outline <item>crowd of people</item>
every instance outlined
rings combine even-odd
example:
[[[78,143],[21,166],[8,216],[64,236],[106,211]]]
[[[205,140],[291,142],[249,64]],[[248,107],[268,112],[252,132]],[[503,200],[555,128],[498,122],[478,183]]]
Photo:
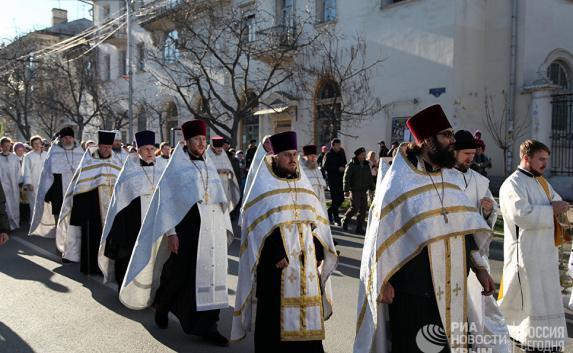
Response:
[[[255,352],[324,352],[325,322],[333,313],[331,277],[339,260],[332,230],[336,226],[347,232],[355,216],[355,233],[364,234],[354,352],[421,352],[420,332],[430,333],[447,351],[465,352],[469,342],[472,348],[492,348],[494,352],[511,352],[511,341],[529,351],[560,351],[567,337],[559,276],[557,248],[566,238],[559,219],[570,209],[543,176],[551,152],[545,144],[531,139],[520,144],[520,166],[502,184],[498,206],[490,190],[486,172],[492,162],[484,155],[485,145],[479,132],[454,131],[439,104],[420,111],[406,122],[415,141],[387,146],[381,140],[379,153],[358,147],[349,162],[339,139],[332,139],[330,146],[299,145],[296,132],[288,131],[251,141],[245,153],[235,149],[222,137],[207,138],[207,125],[199,119],[181,125],[184,140],[175,145],[157,141],[153,131],[136,132],[134,145],[122,145],[120,132],[99,130],[97,141],[76,141],[73,127],[63,128],[52,143],[34,135],[27,146],[4,137],[0,140],[0,244],[6,243],[10,232],[29,223],[29,235],[54,238],[63,263],[78,263],[81,273],[102,276],[104,282],[117,282],[119,301],[134,311],[154,306],[156,325],[163,330],[169,326],[168,313],[174,313],[186,334],[197,336],[214,345],[226,346],[253,331]],[[230,339],[219,332],[220,310],[228,308],[228,248],[234,238],[234,221],[240,230],[239,271]],[[495,290],[488,258],[493,229],[500,213],[504,221],[504,270],[498,301],[492,297]],[[477,337],[496,336],[492,340],[468,340]]]

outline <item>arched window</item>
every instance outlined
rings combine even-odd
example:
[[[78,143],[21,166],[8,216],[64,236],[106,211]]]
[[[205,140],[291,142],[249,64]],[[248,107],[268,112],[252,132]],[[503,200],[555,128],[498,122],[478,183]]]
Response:
[[[568,65],[562,61],[556,60],[549,65],[547,69],[547,76],[551,82],[557,85],[566,90],[568,90],[571,88],[570,75],[570,71]]]
[[[170,101],[166,103],[164,110],[164,114],[165,118],[164,117],[165,125],[165,136],[171,136],[171,129],[173,128],[177,128],[178,126],[178,111],[177,106],[174,101]]]
[[[337,137],[341,129],[341,93],[339,84],[331,79],[327,79],[320,84],[316,96],[316,116],[315,137],[315,141],[318,146],[328,145],[331,139]]]
[[[178,44],[179,35],[177,31],[173,30],[166,35],[163,48],[163,59],[165,64],[175,64],[179,57],[179,50],[177,46]]]

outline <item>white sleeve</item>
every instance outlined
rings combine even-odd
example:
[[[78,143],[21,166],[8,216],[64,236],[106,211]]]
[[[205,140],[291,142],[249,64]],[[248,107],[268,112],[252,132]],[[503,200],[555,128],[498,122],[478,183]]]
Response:
[[[501,210],[504,218],[508,218],[520,228],[527,230],[538,229],[548,229],[553,228],[554,224],[553,213],[553,209],[551,205],[535,205],[530,203],[525,191],[513,180],[501,187],[500,195]]]

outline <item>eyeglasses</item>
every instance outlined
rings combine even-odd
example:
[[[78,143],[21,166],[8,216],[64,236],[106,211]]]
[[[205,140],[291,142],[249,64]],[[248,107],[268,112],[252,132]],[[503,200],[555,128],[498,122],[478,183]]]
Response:
[[[436,135],[440,135],[445,137],[446,138],[450,139],[454,139],[454,132],[450,130],[445,131],[441,132],[440,132]]]

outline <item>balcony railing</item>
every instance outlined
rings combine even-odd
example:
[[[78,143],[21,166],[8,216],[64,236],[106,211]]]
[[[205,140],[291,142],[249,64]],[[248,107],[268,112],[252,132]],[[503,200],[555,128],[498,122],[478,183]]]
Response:
[[[265,29],[257,31],[257,41],[259,44],[260,49],[267,49],[282,48],[280,49],[290,48],[294,49],[296,45],[297,34],[295,25],[278,25]]]

